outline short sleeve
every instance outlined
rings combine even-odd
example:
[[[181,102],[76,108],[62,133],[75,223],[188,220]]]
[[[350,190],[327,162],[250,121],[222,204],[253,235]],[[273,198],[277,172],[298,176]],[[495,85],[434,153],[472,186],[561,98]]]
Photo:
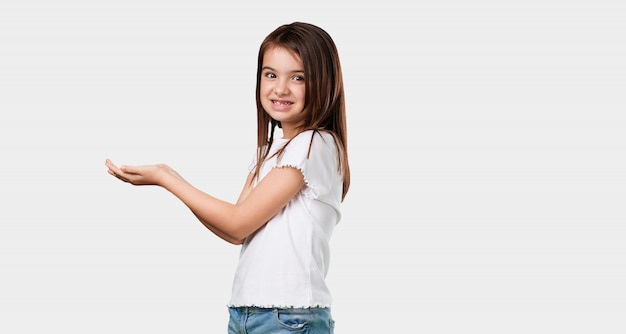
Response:
[[[276,163],[275,167],[291,167],[299,169],[303,174],[305,182],[304,195],[310,198],[316,199],[324,196],[328,194],[339,179],[339,174],[337,148],[333,136],[329,133],[321,131],[306,131],[293,138],[285,148],[283,153]]]

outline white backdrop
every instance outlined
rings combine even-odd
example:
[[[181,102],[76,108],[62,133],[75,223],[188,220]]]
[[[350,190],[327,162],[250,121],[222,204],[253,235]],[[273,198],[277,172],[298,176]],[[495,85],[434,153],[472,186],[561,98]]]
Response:
[[[329,282],[335,298],[336,333],[624,333],[626,306],[626,105],[626,6],[623,1],[388,1],[373,3],[269,1],[236,2],[115,0],[103,1],[39,1],[1,1],[0,6],[0,332],[5,333],[226,333],[226,306],[239,249],[220,240],[198,223],[186,207],[163,189],[125,185],[105,173],[105,157],[119,164],[168,163],[203,191],[234,202],[243,183],[255,140],[254,85],[258,45],[278,25],[300,20],[317,24],[330,33],[338,46],[344,71],[347,98],[352,187],[345,202],[343,219],[335,231]]]

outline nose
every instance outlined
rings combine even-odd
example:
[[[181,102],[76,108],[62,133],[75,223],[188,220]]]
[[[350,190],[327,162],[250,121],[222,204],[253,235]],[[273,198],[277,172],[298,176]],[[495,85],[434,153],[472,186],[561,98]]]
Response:
[[[274,89],[275,94],[279,96],[285,95],[289,93],[288,82],[285,80],[278,80]]]

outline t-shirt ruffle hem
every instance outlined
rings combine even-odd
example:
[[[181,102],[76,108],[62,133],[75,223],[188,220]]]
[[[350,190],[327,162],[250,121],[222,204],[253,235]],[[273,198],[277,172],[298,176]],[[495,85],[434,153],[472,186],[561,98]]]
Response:
[[[327,308],[331,308],[331,306],[329,305],[321,305],[321,304],[310,306],[311,305],[305,306],[298,306],[276,305],[248,305],[230,304],[225,305],[228,307],[239,308],[248,307],[253,308],[274,309],[274,308],[281,309],[306,309]]]
[[[301,167],[291,164],[279,164],[279,165],[272,167],[275,168],[294,168],[300,171],[302,174],[304,178],[305,189],[303,189],[302,194],[306,197],[310,199],[316,199],[318,196],[318,192],[316,188],[310,184],[310,183],[306,175]]]

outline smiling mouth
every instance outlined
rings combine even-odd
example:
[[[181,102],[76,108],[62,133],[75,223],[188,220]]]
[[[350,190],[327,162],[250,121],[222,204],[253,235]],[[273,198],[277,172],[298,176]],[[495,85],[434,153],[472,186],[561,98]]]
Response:
[[[284,106],[293,104],[292,102],[288,101],[282,101],[276,100],[272,100],[272,103],[275,105]]]

